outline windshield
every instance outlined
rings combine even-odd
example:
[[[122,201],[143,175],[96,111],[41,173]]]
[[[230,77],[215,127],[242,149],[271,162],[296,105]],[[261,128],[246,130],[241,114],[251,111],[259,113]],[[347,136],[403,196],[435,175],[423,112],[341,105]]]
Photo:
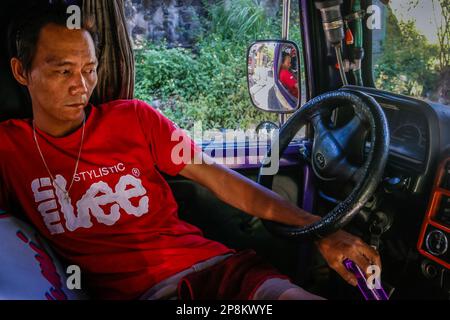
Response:
[[[381,1],[373,1],[373,13],[379,8],[380,23],[375,23],[373,28],[372,47],[373,75],[376,88],[423,99],[427,101],[450,105],[450,0],[432,0],[428,1],[408,0],[389,1],[389,6],[382,5]]]

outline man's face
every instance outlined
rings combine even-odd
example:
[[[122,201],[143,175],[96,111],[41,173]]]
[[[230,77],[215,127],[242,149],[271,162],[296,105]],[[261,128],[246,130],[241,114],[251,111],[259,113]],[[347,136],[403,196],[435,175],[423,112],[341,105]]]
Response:
[[[286,56],[284,60],[284,63],[283,64],[285,69],[289,69],[291,66],[291,58],[290,56]]]
[[[97,83],[97,62],[94,43],[89,33],[85,30],[70,30],[62,26],[52,24],[48,24],[41,30],[36,49],[36,53],[29,73],[27,86],[32,99],[33,112],[44,113],[46,117],[58,122],[74,121],[83,116],[83,110],[86,106]]]

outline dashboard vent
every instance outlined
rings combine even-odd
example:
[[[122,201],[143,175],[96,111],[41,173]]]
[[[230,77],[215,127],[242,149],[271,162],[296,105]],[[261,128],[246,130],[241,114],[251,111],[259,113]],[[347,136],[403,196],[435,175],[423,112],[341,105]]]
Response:
[[[450,190],[450,161],[448,162],[447,162],[443,175],[441,184],[441,188],[445,189]]]
[[[445,224],[450,226],[450,196],[442,196],[437,215],[436,214],[436,219]]]

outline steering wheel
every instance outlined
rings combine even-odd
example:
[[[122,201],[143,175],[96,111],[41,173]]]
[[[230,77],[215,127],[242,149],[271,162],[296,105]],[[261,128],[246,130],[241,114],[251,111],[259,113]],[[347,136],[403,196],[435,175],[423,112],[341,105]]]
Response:
[[[350,181],[354,182],[354,187],[345,200],[340,203],[320,220],[312,224],[301,227],[291,226],[267,220],[262,220],[265,227],[271,232],[279,236],[290,238],[322,238],[346,226],[370,198],[376,189],[382,177],[387,160],[389,147],[389,131],[386,118],[379,104],[371,97],[361,92],[344,89],[323,94],[312,99],[294,113],[280,130],[279,136],[275,138],[265,159],[270,159],[273,147],[278,146],[280,158],[300,128],[308,122],[312,123],[314,130],[314,138],[311,156],[311,165],[316,176],[323,180],[333,180],[344,183]],[[351,155],[353,147],[352,140],[363,132],[369,133],[370,149],[363,164],[359,166],[352,163]],[[344,125],[335,128],[325,116],[330,114],[334,107],[343,108],[353,108],[354,117]],[[272,190],[273,175],[264,175],[263,168],[267,168],[270,164],[266,163],[261,166],[258,177],[258,183]]]

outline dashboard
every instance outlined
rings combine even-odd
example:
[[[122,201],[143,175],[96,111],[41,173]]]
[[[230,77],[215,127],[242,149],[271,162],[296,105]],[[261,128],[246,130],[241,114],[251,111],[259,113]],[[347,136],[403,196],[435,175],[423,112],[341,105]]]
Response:
[[[385,113],[390,131],[390,152],[398,156],[419,164],[423,163],[426,160],[427,150],[429,143],[429,134],[427,118],[422,115],[418,112],[413,112],[408,110],[404,110],[397,106],[392,104],[382,103],[381,105]]]
[[[395,243],[401,243],[406,248],[415,248],[418,253],[417,257],[410,257],[408,252],[401,259],[415,261],[408,274],[404,265],[396,265],[406,277],[423,276],[425,288],[444,289],[446,293],[450,287],[450,107],[443,105],[375,89],[352,86],[345,86],[346,90],[355,91],[366,94],[377,101],[383,110],[389,127],[390,141],[389,155],[378,196],[371,209],[377,216],[384,216],[386,221],[391,221],[389,232],[384,239],[384,257],[391,262],[397,260],[399,253]],[[394,271],[392,279],[399,279],[399,274]]]
[[[352,86],[346,86],[345,90],[354,90],[368,95],[376,100],[382,108],[386,116],[390,133],[390,145],[388,161],[385,172],[385,177],[395,177],[403,180],[408,192],[414,194],[424,194],[429,193],[435,176],[439,159],[444,152],[450,148],[450,107],[432,103],[421,100],[372,88]]]
[[[438,173],[435,180],[431,197],[425,217],[422,226],[418,242],[418,249],[420,253],[428,259],[450,270],[450,252],[449,248],[450,236],[450,157],[448,156],[441,161],[438,169]],[[424,272],[429,272],[436,266],[426,261],[427,268]]]

